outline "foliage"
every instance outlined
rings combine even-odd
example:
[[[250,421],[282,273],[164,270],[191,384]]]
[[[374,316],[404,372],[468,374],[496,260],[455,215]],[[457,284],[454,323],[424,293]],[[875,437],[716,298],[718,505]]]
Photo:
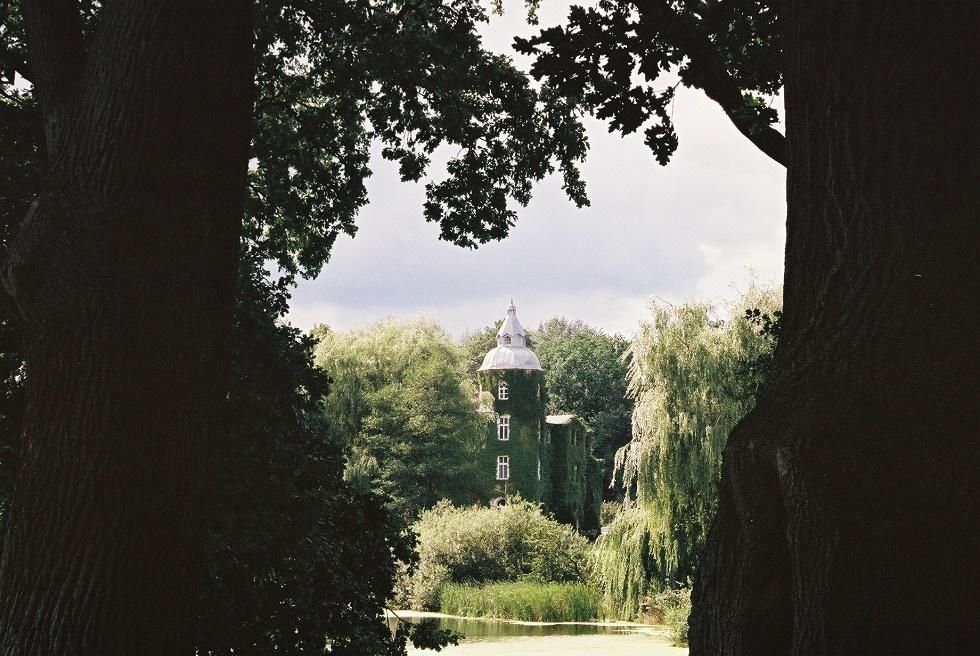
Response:
[[[39,179],[42,156],[39,145],[41,128],[31,95],[4,86],[0,81],[0,143],[4,144],[3,154],[0,158],[0,254],[5,251],[32,199]],[[0,295],[0,528],[2,528],[7,500],[13,486],[23,405],[24,378],[23,355],[20,326],[15,310],[6,295]]]
[[[440,612],[452,615],[499,618],[526,621],[560,622],[571,621],[594,621],[598,616],[600,598],[594,588],[582,583],[505,582],[480,586],[457,584],[448,584],[442,590],[440,601]]]
[[[414,526],[418,538],[420,562],[416,572],[408,582],[412,606],[424,610],[438,610],[438,592],[448,583],[480,584],[506,581],[563,582],[585,582],[589,575],[589,542],[572,528],[543,515],[539,507],[513,496],[502,508],[478,507],[458,508],[444,501],[422,514]]]
[[[475,331],[465,333],[460,343],[466,359],[466,372],[476,386],[478,377],[477,372],[483,361],[485,355],[496,346],[496,336],[498,329],[498,324],[493,324]]]
[[[662,616],[662,621],[668,628],[668,635],[675,647],[687,647],[689,625],[688,621],[691,611],[692,604],[691,599],[691,590],[688,588],[663,590],[655,594],[651,601],[651,605]]]
[[[444,498],[460,503],[470,502],[491,486],[492,471],[479,467],[478,456],[482,442],[485,423],[476,406],[473,390],[465,376],[462,353],[436,324],[426,321],[398,322],[390,319],[367,329],[341,333],[320,329],[315,363],[333,378],[332,392],[325,400],[325,415],[333,433],[352,449],[347,476],[362,486],[375,487],[389,497],[391,506],[408,522],[415,518],[419,512]]]
[[[602,479],[604,497],[611,499],[623,496],[621,489],[610,488],[614,453],[630,440],[630,424],[634,401],[627,394],[627,366],[623,357],[629,345],[626,339],[618,335],[610,336],[578,320],[573,321],[563,318],[552,318],[534,331],[535,349],[545,371],[545,379],[548,392],[548,412],[553,413],[575,413],[592,433],[595,456],[603,460]]]
[[[533,183],[557,169],[569,197],[579,205],[588,203],[576,165],[584,156],[587,142],[575,108],[559,95],[536,90],[508,58],[484,51],[477,29],[490,18],[480,0],[429,1],[395,0],[279,0],[258,5],[256,34],[257,82],[249,235],[285,272],[315,273],[326,260],[337,233],[355,233],[354,217],[367,200],[365,186],[371,142],[380,143],[383,157],[398,163],[402,180],[416,182],[427,176],[433,154],[443,145],[453,146],[444,179],[426,182],[425,218],[440,223],[442,239],[469,246],[504,237],[517,218],[512,204],[527,204]]]
[[[235,379],[226,409],[228,445],[216,467],[223,493],[210,514],[214,519],[209,536],[209,585],[204,589],[196,635],[200,654],[322,654],[326,640],[335,654],[403,654],[406,632],[393,636],[381,617],[396,578],[395,558],[411,561],[413,542],[405,536],[377,496],[358,491],[342,480],[343,454],[340,444],[329,436],[319,411],[319,399],[326,390],[327,377],[311,365],[312,340],[275,320],[286,311],[286,292],[272,284],[254,261],[246,258],[242,271],[235,332]]]
[[[602,501],[600,508],[600,522],[601,526],[608,526],[615,518],[622,509],[623,505],[620,503],[612,501]]]
[[[771,128],[778,118],[766,98],[775,95],[782,86],[782,46],[778,28],[778,4],[765,0],[695,1],[657,0],[650,2],[602,0],[592,7],[572,6],[566,24],[545,29],[531,39],[515,39],[517,51],[536,57],[531,73],[553,91],[609,122],[609,130],[628,134],[642,128],[649,146],[660,164],[666,164],[679,143],[671,119],[674,96],[679,85],[700,89],[719,104],[739,130],[777,160],[782,161],[782,137]]]
[[[657,302],[651,306],[652,318],[644,324],[630,351],[630,392],[636,400],[632,441],[616,457],[625,481],[635,485],[636,492],[597,545],[596,564],[607,607],[622,617],[634,616],[647,589],[660,590],[689,580],[716,505],[716,487],[720,474],[722,451],[730,429],[751,407],[766,370],[747,365],[765,358],[773,349],[772,337],[759,334],[743,316],[745,308],[760,308],[773,313],[780,303],[778,291],[753,288],[742,298],[729,323],[713,320],[711,306],[693,301],[676,307]]]

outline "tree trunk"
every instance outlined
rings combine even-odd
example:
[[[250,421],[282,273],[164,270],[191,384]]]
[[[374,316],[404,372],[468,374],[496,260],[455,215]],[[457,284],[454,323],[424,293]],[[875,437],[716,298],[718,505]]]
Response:
[[[124,0],[104,4],[95,35],[84,45],[75,0],[24,0],[33,83],[45,117],[48,169],[45,191],[29,213],[3,267],[4,282],[22,316],[27,337],[27,400],[20,464],[0,561],[0,654],[5,656],[192,654],[188,633],[203,572],[203,504],[216,412],[226,392],[232,308],[246,176],[252,78],[251,5],[248,1]]]
[[[784,326],[776,354],[775,376],[754,410],[733,431],[726,448],[719,507],[695,587],[691,631],[691,655],[976,653],[978,637],[976,567],[980,551],[977,490],[978,380],[977,305],[980,294],[978,214],[977,23],[976,2],[890,3],[791,0],[785,10],[788,201]]]

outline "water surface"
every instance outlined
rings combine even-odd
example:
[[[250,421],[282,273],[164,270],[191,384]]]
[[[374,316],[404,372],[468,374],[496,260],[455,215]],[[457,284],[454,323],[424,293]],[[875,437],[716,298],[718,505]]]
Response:
[[[586,656],[610,655],[621,656],[680,656],[688,653],[686,649],[672,647],[662,628],[628,623],[533,623],[498,620],[452,617],[433,613],[399,612],[398,616],[405,620],[416,622],[428,619],[436,621],[440,628],[450,629],[464,636],[458,646],[451,646],[439,653],[448,656]],[[436,652],[409,647],[409,656],[434,656]]]

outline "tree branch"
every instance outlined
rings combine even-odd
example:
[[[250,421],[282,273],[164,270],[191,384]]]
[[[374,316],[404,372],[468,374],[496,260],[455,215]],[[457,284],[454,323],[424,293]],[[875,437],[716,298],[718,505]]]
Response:
[[[761,123],[753,117],[739,86],[729,74],[720,54],[700,28],[699,22],[688,16],[687,26],[677,32],[678,44],[689,58],[690,62],[686,75],[682,75],[682,81],[688,86],[702,89],[706,95],[720,105],[737,129],[763,152],[776,162],[786,166],[786,154],[785,137],[771,126]],[[711,10],[709,3],[692,0],[685,3],[690,11]],[[636,4],[641,15],[645,14],[649,4],[641,1]]]
[[[45,114],[58,113],[63,105],[75,97],[84,61],[84,45],[81,21],[77,0],[23,0],[22,9],[27,34],[28,60],[36,95]]]
[[[33,77],[27,63],[17,54],[3,47],[0,47],[0,62],[13,70],[23,78],[33,83]]]

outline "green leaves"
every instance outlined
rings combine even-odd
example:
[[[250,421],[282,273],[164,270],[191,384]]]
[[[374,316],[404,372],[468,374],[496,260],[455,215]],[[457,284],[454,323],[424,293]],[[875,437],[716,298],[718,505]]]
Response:
[[[602,0],[594,7],[571,6],[566,24],[545,29],[530,39],[515,39],[515,49],[536,59],[530,73],[544,84],[542,93],[554,92],[609,123],[609,130],[627,134],[643,129],[646,141],[659,163],[666,165],[679,143],[671,119],[673,97],[678,83],[705,90],[748,133],[756,133],[776,122],[777,116],[758,96],[773,96],[781,87],[781,50],[776,11],[766,0],[735,0],[728,2],[695,3],[658,0],[651,2],[631,2],[623,0]],[[676,80],[665,84],[664,78]]]
[[[634,614],[648,588],[659,589],[685,583],[690,578],[716,505],[716,486],[720,476],[722,452],[731,428],[753,405],[756,392],[769,371],[763,366],[748,366],[771,358],[774,342],[743,317],[777,316],[781,296],[778,290],[752,288],[731,311],[732,321],[715,321],[710,304],[690,302],[677,306],[661,303],[651,305],[651,316],[643,325],[629,352],[629,391],[636,403],[632,419],[633,440],[617,454],[616,464],[628,489],[635,489],[635,496],[626,503],[599,544],[597,563],[608,607],[628,616]]]
[[[461,503],[471,502],[491,486],[491,472],[478,466],[477,455],[485,430],[484,419],[479,415],[472,386],[465,375],[463,354],[439,327],[427,321],[400,322],[386,321],[365,330],[343,333],[321,332],[315,362],[333,379],[332,391],[324,401],[325,414],[334,431],[353,451],[346,476],[364,486],[382,491],[389,499],[389,506],[408,522],[414,519],[420,511],[445,498]]]
[[[448,162],[445,177],[428,179],[424,217],[441,225],[441,238],[466,247],[505,237],[516,219],[515,206],[529,203],[533,183],[556,170],[562,174],[567,195],[580,206],[588,203],[577,167],[588,147],[576,107],[561,97],[538,92],[508,58],[484,51],[476,28],[489,19],[479,0],[431,1],[374,0],[342,1],[291,0],[260,4],[256,30],[257,74],[256,130],[253,141],[248,240],[288,275],[315,275],[327,260],[337,234],[354,234],[356,214],[368,201],[365,187],[371,143],[380,143],[382,156],[397,163],[403,181],[418,181],[432,175],[431,162],[436,149],[449,145],[456,154]]]

